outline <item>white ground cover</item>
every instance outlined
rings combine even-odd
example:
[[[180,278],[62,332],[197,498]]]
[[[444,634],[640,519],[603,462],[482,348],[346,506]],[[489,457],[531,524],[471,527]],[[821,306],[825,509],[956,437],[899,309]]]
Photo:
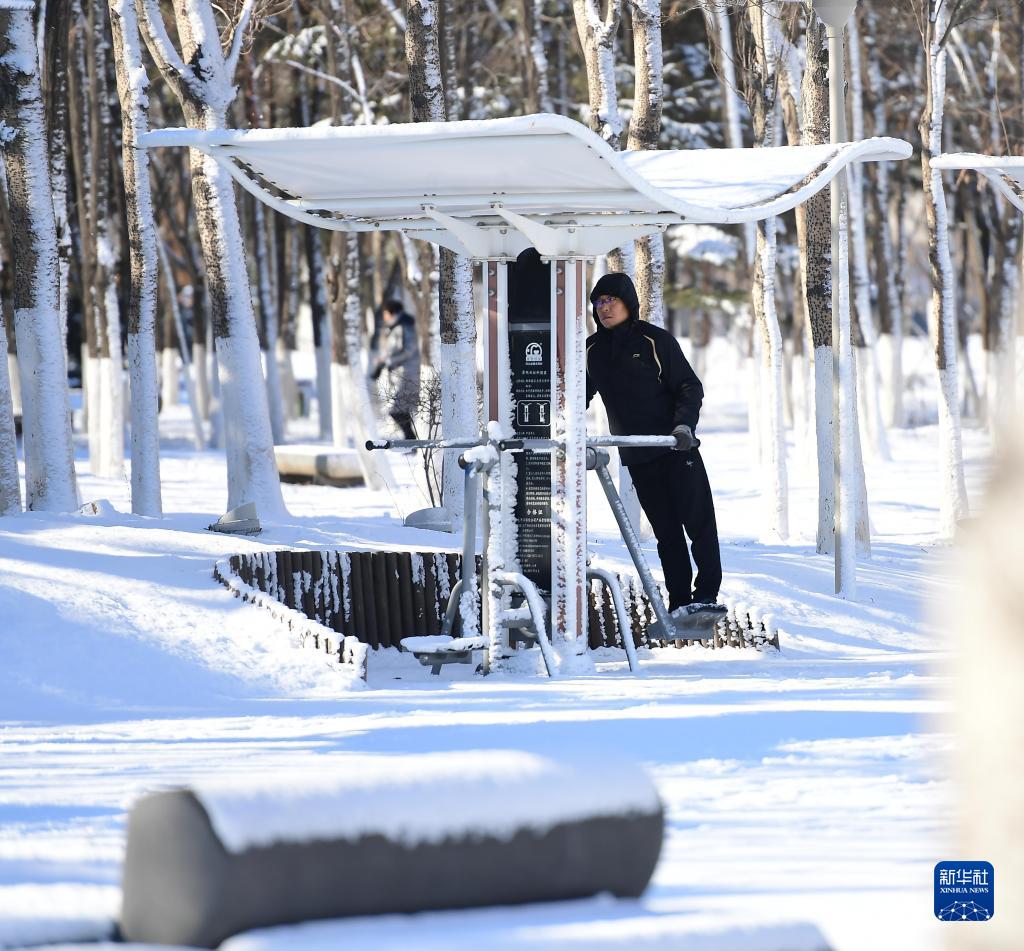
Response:
[[[952,784],[947,766],[945,638],[928,613],[943,589],[944,547],[936,545],[939,487],[936,425],[892,432],[892,463],[868,463],[874,554],[858,566],[859,601],[834,599],[832,559],[814,554],[814,463],[790,438],[791,541],[769,547],[758,542],[758,468],[747,449],[739,368],[724,347],[709,358],[701,445],[715,492],[726,577],[723,593],[772,613],[783,632],[781,654],[693,649],[641,652],[642,676],[630,676],[620,651],[603,652],[594,674],[557,680],[506,675],[481,678],[459,665],[434,678],[410,657],[370,658],[369,689],[323,655],[295,647],[266,613],[233,597],[212,579],[213,561],[235,551],[290,546],[405,549],[458,548],[459,539],[402,527],[389,492],[284,485],[289,515],[251,540],[204,531],[226,507],[224,458],[190,450],[186,408],[164,423],[164,519],[131,517],[127,482],[90,477],[79,446],[82,500],[107,499],[98,516],[28,514],[0,519],[0,945],[104,936],[116,915],[126,807],[140,791],[212,777],[235,780],[250,773],[315,777],[356,757],[492,749],[634,761],[647,769],[666,807],[667,839],[652,885],[641,902],[586,901],[539,907],[315,924],[232,938],[232,951],[335,947],[385,948],[660,947],[707,951],[820,947],[932,949],[946,936],[932,913],[932,868],[941,859],[978,858],[952,854]],[[589,486],[591,549],[607,565],[627,568],[627,557],[597,483]],[[964,432],[972,505],[978,502],[990,450],[981,431]],[[394,457],[405,511],[425,505],[413,485],[413,457]]]

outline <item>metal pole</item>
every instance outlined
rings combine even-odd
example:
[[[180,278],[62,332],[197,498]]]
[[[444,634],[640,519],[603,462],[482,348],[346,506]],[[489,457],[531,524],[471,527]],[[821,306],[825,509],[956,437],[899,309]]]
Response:
[[[674,626],[662,599],[658,586],[647,564],[635,531],[607,470],[608,454],[604,449],[592,449],[596,463],[594,467],[627,548],[631,556],[658,622],[664,635],[668,636],[673,632]]]
[[[857,476],[850,471],[853,458],[851,439],[854,408],[846,379],[852,376],[848,279],[848,255],[845,237],[849,200],[847,171],[843,169],[837,175],[831,188],[832,262],[833,457],[834,493],[834,584],[836,594],[852,597],[856,594],[856,561],[855,538],[851,544],[856,517],[850,498],[851,480]],[[845,98],[844,22],[839,25],[826,24],[829,55],[830,141],[834,144],[847,141]]]

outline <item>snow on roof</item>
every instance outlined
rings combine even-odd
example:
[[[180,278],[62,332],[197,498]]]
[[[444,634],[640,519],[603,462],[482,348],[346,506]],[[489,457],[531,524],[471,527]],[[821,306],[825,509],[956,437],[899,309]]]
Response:
[[[1024,156],[991,156],[974,153],[949,153],[933,158],[931,164],[934,169],[945,170],[955,170],[968,169],[977,171],[989,180],[998,191],[1020,210],[1024,212]]]
[[[242,186],[286,215],[323,227],[346,231],[399,229],[477,258],[513,256],[530,244],[550,255],[594,255],[677,222],[725,223],[757,220],[784,212],[809,199],[851,162],[906,159],[912,147],[898,139],[878,138],[845,144],[759,149],[616,151],[585,126],[564,116],[542,114],[501,119],[399,125],[207,131],[169,128],[148,133],[139,140],[144,147],[189,146],[205,152],[222,164]]]

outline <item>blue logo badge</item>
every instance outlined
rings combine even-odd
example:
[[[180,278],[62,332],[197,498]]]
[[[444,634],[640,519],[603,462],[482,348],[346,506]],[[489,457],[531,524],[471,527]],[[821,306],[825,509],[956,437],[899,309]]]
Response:
[[[987,921],[994,916],[994,869],[990,863],[982,861],[944,861],[936,864],[934,871],[934,910],[936,918],[943,921]]]

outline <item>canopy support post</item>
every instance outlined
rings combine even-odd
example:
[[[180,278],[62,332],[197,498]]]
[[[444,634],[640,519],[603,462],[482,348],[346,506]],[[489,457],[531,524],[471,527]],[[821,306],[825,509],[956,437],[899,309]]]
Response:
[[[551,630],[553,639],[559,646],[564,670],[566,661],[585,652],[587,644],[586,554],[587,542],[586,517],[585,345],[586,331],[584,303],[586,299],[584,260],[579,258],[556,258],[551,261],[552,376],[551,381],[552,437],[561,444],[553,458],[551,502],[552,592]]]

